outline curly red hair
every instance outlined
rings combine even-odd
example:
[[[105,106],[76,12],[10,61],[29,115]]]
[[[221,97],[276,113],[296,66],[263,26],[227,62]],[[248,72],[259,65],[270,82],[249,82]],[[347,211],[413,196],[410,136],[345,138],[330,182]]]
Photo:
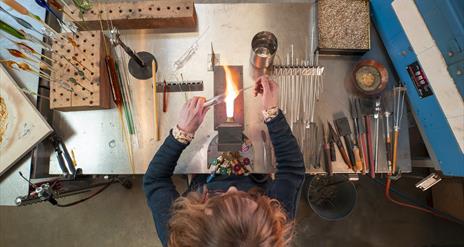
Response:
[[[234,247],[238,246],[247,247],[278,247],[289,246],[292,236],[293,222],[289,221],[286,214],[278,201],[263,195],[249,193],[239,191],[222,194],[205,200],[203,195],[197,192],[191,192],[185,197],[181,197],[176,200],[173,206],[172,217],[169,223],[169,246],[176,247],[215,247],[219,246],[228,247]]]

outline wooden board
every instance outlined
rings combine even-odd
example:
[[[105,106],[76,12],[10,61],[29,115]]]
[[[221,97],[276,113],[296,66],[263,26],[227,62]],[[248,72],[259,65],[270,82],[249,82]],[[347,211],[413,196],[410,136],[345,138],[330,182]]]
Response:
[[[95,30],[101,30],[100,19],[102,19],[102,24],[104,29],[108,28],[109,20],[111,20],[111,24],[120,29],[153,29],[168,28],[195,29],[197,24],[196,14],[193,0],[164,0],[162,1],[143,1],[121,2],[95,3],[92,9],[82,15],[82,19],[79,15],[79,11],[74,6],[70,13],[80,29]]]
[[[38,143],[45,138],[48,134],[52,132],[52,128],[47,123],[35,107],[24,94],[10,75],[2,65],[0,65],[0,176]]]
[[[214,70],[214,96],[216,96],[224,93],[226,89],[225,71],[223,66],[216,66]],[[244,97],[243,92],[236,97],[234,104],[234,118],[235,122],[240,124],[244,127]],[[216,130],[218,126],[226,121],[226,108],[225,104],[219,104],[214,106],[214,129]],[[243,66],[229,66],[234,82],[238,84],[237,87],[239,90],[243,88]]]
[[[105,56],[105,47],[102,33],[98,31],[93,31],[89,32],[80,32],[78,37],[75,38],[79,48],[74,47],[66,41],[56,42],[51,46],[58,54],[63,55],[66,59],[53,53],[53,58],[57,61],[53,63],[51,77],[52,78],[50,96],[50,109],[66,111],[73,110],[85,110],[110,108],[111,90],[104,58]],[[57,81],[63,80],[67,85],[72,86],[72,92]],[[77,74],[77,68],[84,72],[85,78]],[[68,79],[72,77],[76,79],[79,84],[74,84]],[[71,65],[71,61],[76,67]],[[75,57],[78,61],[72,59]]]

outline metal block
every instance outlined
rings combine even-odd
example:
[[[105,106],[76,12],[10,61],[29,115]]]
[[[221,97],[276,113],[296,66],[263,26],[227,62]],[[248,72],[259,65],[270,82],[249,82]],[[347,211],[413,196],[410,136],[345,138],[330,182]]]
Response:
[[[240,151],[243,142],[242,125],[234,122],[226,122],[218,126],[218,151],[223,152],[231,152]]]
[[[204,89],[204,84],[202,80],[197,80],[199,81],[170,81],[166,82],[167,92],[184,92],[199,91],[203,91]],[[161,82],[156,85],[158,94],[159,93],[163,93],[164,91],[164,82]]]

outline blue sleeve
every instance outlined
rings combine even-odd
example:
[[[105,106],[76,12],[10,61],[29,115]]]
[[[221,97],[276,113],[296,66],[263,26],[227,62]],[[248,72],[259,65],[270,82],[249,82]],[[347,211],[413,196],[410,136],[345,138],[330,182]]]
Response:
[[[279,110],[278,115],[267,124],[271,140],[274,147],[275,155],[277,163],[277,167],[275,175],[275,179],[268,191],[269,196],[280,201],[282,205],[286,210],[290,219],[294,219],[296,212],[296,206],[300,197],[302,184],[303,184],[305,175],[305,168],[302,154],[295,138],[292,133],[283,113]]]
[[[171,179],[178,160],[183,150],[186,148],[187,144],[180,143],[173,137],[171,132],[165,140],[150,163],[143,179],[143,187],[149,208],[151,209],[158,236],[164,246],[167,246],[168,236],[169,238],[168,227],[168,223],[171,216],[170,213],[172,203],[179,197],[179,195]]]

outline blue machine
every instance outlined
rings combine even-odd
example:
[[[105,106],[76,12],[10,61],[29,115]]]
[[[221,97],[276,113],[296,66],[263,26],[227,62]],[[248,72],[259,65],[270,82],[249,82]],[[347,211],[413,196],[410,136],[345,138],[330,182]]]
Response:
[[[407,88],[408,99],[420,131],[425,142],[435,168],[450,176],[464,176],[464,105],[463,101],[464,89],[464,0],[370,0],[373,17],[373,21],[400,78]]]

